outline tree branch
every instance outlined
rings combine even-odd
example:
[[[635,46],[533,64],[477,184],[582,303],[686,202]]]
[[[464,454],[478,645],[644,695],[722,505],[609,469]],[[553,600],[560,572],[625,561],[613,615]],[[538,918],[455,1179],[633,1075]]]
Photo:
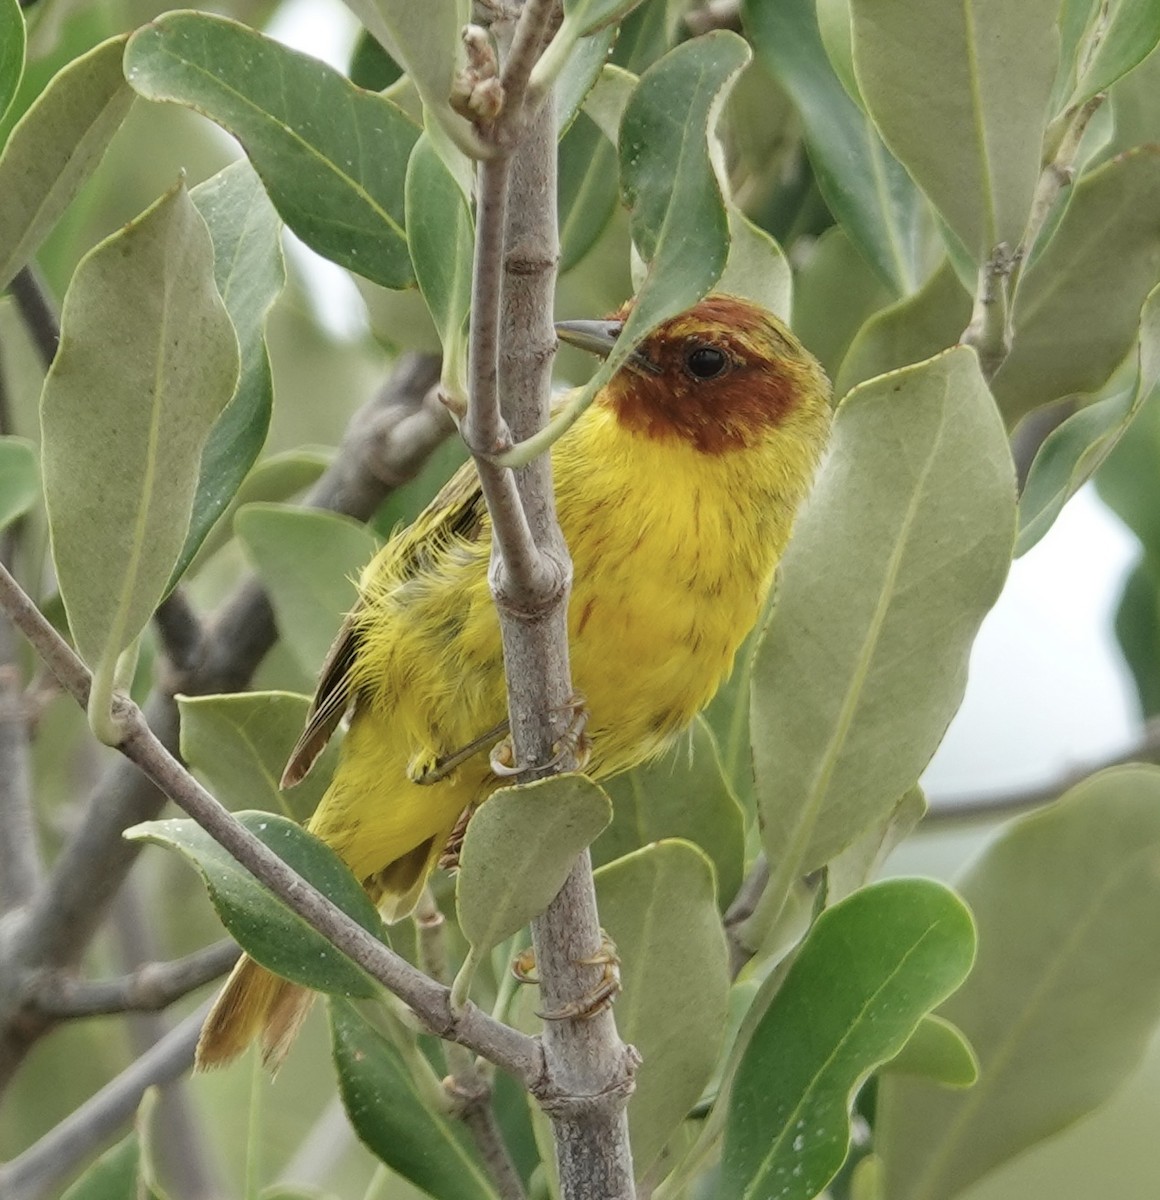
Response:
[[[489,1079],[480,1071],[472,1053],[451,1042],[446,1048],[450,1075],[442,1082],[455,1107],[456,1114],[468,1130],[503,1200],[524,1200],[526,1193],[495,1116],[493,1104],[493,1089]],[[445,936],[445,919],[429,889],[424,889],[414,915],[419,941],[419,964],[429,977],[444,985],[451,983]]]
[[[1045,786],[1001,793],[986,797],[949,798],[932,803],[918,830],[1004,820],[1049,804],[1071,788],[1098,772],[1114,767],[1134,763],[1160,764],[1160,717],[1145,723],[1143,735],[1136,745],[1127,751],[1063,774],[1058,780]]]
[[[24,1011],[25,989],[41,970],[74,965],[102,923],[110,903],[141,849],[121,836],[126,828],[159,815],[165,795],[128,760],[118,759],[105,771],[87,802],[80,826],[61,852],[44,887],[39,890],[22,921],[0,945],[0,1086],[11,1076],[31,1044],[48,1029],[46,1019]],[[413,477],[453,424],[433,393],[440,374],[436,357],[412,354],[401,356],[385,386],[352,418],[334,461],[309,493],[305,503],[367,520],[393,487]],[[278,636],[272,608],[257,578],[249,577],[223,606],[203,638],[200,661],[189,671],[173,670],[153,689],[144,706],[145,720],[164,745],[175,751],[179,740],[179,718],[174,693],[197,695],[242,690]],[[87,674],[62,681],[75,696],[78,685],[87,689]]]
[[[228,972],[240,956],[240,949],[231,939],[225,939],[176,960],[165,962],[150,962],[118,978],[98,981],[82,981],[67,977],[45,976],[28,1002],[40,1013],[55,1020],[63,1020],[130,1012],[157,1012]]]
[[[209,1004],[201,1006],[158,1043],[27,1150],[0,1167],[0,1195],[7,1200],[37,1200],[57,1193],[56,1185],[105,1144],[133,1117],[146,1090],[157,1085],[163,1087],[181,1078],[192,1067],[195,1045]]]
[[[204,633],[201,620],[181,588],[177,587],[163,599],[154,616],[154,621],[168,662],[183,676],[195,670],[201,655]]]
[[[154,783],[288,907],[407,1004],[431,1031],[446,1039],[461,1042],[511,1073],[531,1090],[539,1089],[543,1060],[536,1040],[497,1022],[470,1003],[460,1014],[452,1011],[449,989],[437,984],[392,951],[300,876],[243,826],[200,785],[149,729],[138,706],[119,693],[114,700],[115,714],[125,735],[116,748],[150,777]],[[33,605],[5,569],[0,566],[0,604],[80,705],[87,703],[90,675],[81,661]]]
[[[9,287],[23,321],[31,336],[45,370],[51,365],[60,341],[60,324],[58,312],[35,268],[27,266],[17,273]]]
[[[501,472],[486,456],[540,430],[548,419],[551,367],[555,344],[552,311],[557,260],[555,111],[550,91],[534,113],[522,112],[510,103],[520,80],[531,67],[529,47],[539,47],[557,6],[528,0],[515,30],[494,26],[501,48],[511,40],[504,80],[507,99],[495,136],[497,155],[479,165],[477,239],[471,337],[471,390],[465,434],[477,461],[494,526],[491,583],[502,632],[512,743],[522,782],[578,766],[574,752],[558,750],[573,698],[566,635],[572,564],[556,518],[550,456],[544,454],[515,473]],[[584,1019],[551,1020],[542,1033],[548,1081],[539,1101],[553,1123],[562,1196],[631,1200],[634,1190],[626,1111],[638,1055],[620,1041],[610,1008]],[[601,968],[591,965],[602,944],[589,854],[582,853],[557,898],[531,926],[542,998],[547,1010],[582,1009],[599,982]],[[506,202],[509,185],[518,203]]]
[[[9,622],[0,614],[0,830],[0,915],[21,907],[29,901],[41,883],[43,870],[32,800],[32,785],[30,765],[28,708],[23,691],[17,639]],[[0,435],[11,433],[11,415],[4,363],[0,357]],[[17,526],[0,533],[0,562],[13,570],[17,544]]]

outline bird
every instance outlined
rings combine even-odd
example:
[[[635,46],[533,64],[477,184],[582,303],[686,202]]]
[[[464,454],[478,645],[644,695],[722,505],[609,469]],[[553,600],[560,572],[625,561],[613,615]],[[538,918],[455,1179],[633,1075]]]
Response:
[[[649,333],[551,452],[557,513],[575,568],[567,620],[573,680],[586,710],[587,774],[595,780],[612,776],[661,754],[711,700],[764,607],[776,568],[825,449],[831,418],[831,386],[821,366],[780,319],[748,299],[713,293]],[[289,757],[284,787],[301,780],[342,720],[350,715],[335,774],[307,827],[338,853],[390,922],[409,914],[459,822],[503,782],[486,750],[505,733],[506,699],[499,623],[488,585],[491,525],[472,462],[456,473],[410,527],[390,538],[361,576],[359,598],[329,653],[302,736]],[[226,1064],[257,1039],[268,1066],[282,1061],[313,995],[242,956],[206,1019],[196,1054],[201,1068]],[[627,305],[605,320],[563,321],[556,326],[559,340],[607,356],[628,317]]]

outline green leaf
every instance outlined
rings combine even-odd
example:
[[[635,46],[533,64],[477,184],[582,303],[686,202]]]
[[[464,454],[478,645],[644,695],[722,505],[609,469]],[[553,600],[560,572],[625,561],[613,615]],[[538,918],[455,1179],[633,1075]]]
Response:
[[[622,191],[631,216],[633,242],[650,269],[634,310],[634,316],[646,301],[664,311],[664,316],[649,317],[650,327],[686,308],[706,294],[724,270],[728,252],[727,215],[709,153],[707,132],[729,86],[750,59],[750,50],[738,36],[727,31],[718,31],[673,49],[643,75],[624,112],[618,132]]]
[[[620,183],[625,204],[629,207],[632,240],[649,269],[617,341],[600,368],[545,431],[521,444],[525,461],[542,451],[574,422],[652,328],[692,306],[712,289],[725,268],[729,246],[727,212],[709,151],[708,133],[732,82],[750,59],[749,47],[735,33],[719,30],[679,45],[646,71],[628,102],[619,129]]]
[[[794,100],[804,126],[806,142],[819,188],[843,228],[894,295],[904,295],[914,290],[921,280],[920,245],[922,200],[906,172],[890,154],[867,117],[851,99],[830,64],[823,47],[813,0],[744,0],[743,21],[758,56]]]
[[[1110,0],[1105,14],[1100,7],[1095,10],[1104,25],[1096,51],[1078,83],[1069,103],[1080,104],[1107,88],[1141,62],[1160,42],[1160,4],[1155,0]]]
[[[94,670],[94,702],[108,693],[117,656],[137,637],[160,601],[186,536],[198,477],[198,464],[210,429],[232,394],[238,374],[237,339],[213,279],[213,243],[181,182],[150,209],[89,252],[77,268],[64,301],[60,347],[44,384],[41,408],[45,492],[59,583],[77,649]]]
[[[599,77],[585,100],[584,111],[597,125],[612,144],[619,147],[619,131],[625,109],[639,81],[637,76],[622,68],[610,63],[604,66]]]
[[[429,0],[419,5],[393,0],[346,0],[347,5],[374,37],[402,68],[421,98],[424,109],[438,125],[427,129],[434,136],[436,127],[444,136],[439,139],[463,146],[476,141],[469,123],[450,108],[449,99],[462,48],[461,30],[471,19],[470,0]]]
[[[352,52],[348,73],[351,81],[359,87],[370,91],[381,92],[396,82],[403,73],[402,69],[365,28],[360,35]]]
[[[329,1003],[333,1055],[344,1108],[359,1139],[387,1166],[437,1200],[499,1200],[488,1177],[468,1144],[463,1125],[433,1111],[425,1096],[420,1092],[401,1054],[348,1003],[334,998]]]
[[[0,530],[25,514],[37,503],[41,493],[37,450],[35,444],[27,440],[13,437],[0,437]]]
[[[205,778],[217,798],[229,808],[258,807],[303,821],[312,814],[328,785],[338,748],[333,741],[323,752],[330,760],[317,763],[305,780],[288,793],[278,787],[282,771],[305,723],[311,700],[307,696],[285,692],[249,692],[240,694],[177,697],[181,719],[180,749],[184,760]]]
[[[259,964],[289,980],[317,990],[362,998],[375,997],[378,989],[365,973],[265,888],[195,822],[186,818],[145,822],[124,832],[128,840],[150,842],[178,851],[200,872],[215,908],[227,930]],[[297,872],[373,935],[385,940],[383,924],[372,902],[336,852],[290,819],[266,812],[246,811],[234,814],[237,820]]]
[[[252,468],[228,503],[220,519],[209,531],[189,569],[196,570],[209,557],[234,537],[233,518],[239,508],[246,504],[261,502],[277,503],[290,500],[304,492],[316,482],[334,459],[334,449],[329,447],[302,446],[261,460]]]
[[[714,864],[719,907],[727,907],[740,887],[744,866],[744,814],[726,779],[713,735],[704,719],[699,717],[687,735],[661,758],[609,780],[605,787],[613,803],[613,822],[593,846],[594,863],[603,865],[663,838],[683,838],[697,845]]]
[[[187,538],[170,583],[175,584],[193,560],[214,525],[222,518],[261,450],[269,427],[273,398],[273,383],[264,333],[266,315],[286,280],[281,251],[281,224],[259,180],[248,164],[241,160],[194,188],[190,197],[208,225],[214,245],[215,280],[239,339],[241,369],[234,395],[212,429],[202,454],[200,476]]]
[[[565,20],[574,23],[582,36],[623,20],[643,0],[565,0],[564,5]]]
[[[951,1022],[935,1014],[928,1014],[922,1020],[901,1051],[880,1069],[883,1074],[907,1076],[927,1080],[949,1088],[962,1089],[973,1086],[979,1078],[979,1063],[973,1048],[960,1029]]]
[[[977,916],[980,958],[966,985],[939,1011],[963,1030],[978,1054],[981,1077],[968,1093],[952,1093],[897,1079],[884,1081],[879,1093],[876,1144],[886,1166],[886,1194],[894,1200],[948,1200],[1003,1162],[1072,1123],[1104,1102],[1136,1069],[1153,1036],[1160,1011],[1160,944],[1155,936],[1155,915],[1160,902],[1160,769],[1130,765],[1101,773],[1079,784],[1053,805],[1011,824],[962,877],[959,889]]]
[[[465,400],[467,393],[467,356],[466,323],[470,306],[474,240],[474,227],[468,200],[430,139],[424,134],[416,144],[407,166],[406,185],[407,233],[414,272],[444,350],[442,380],[452,396]]]
[[[723,1158],[721,1200],[778,1196],[780,1200],[812,1200],[840,1169],[849,1145],[849,1108],[854,1091],[874,1068],[896,1056],[909,1039],[923,1017],[962,982],[971,966],[976,942],[970,914],[953,892],[930,880],[904,879],[884,882],[862,890],[820,915],[778,991],[752,1033],[731,1088]]]
[[[925,768],[963,696],[969,651],[980,622],[997,597],[1008,570],[1014,531],[1014,472],[1003,428],[970,349],[954,349],[926,362],[855,387],[838,409],[828,458],[781,566],[777,602],[757,649],[752,678],[751,732],[763,841],[775,871],[770,900],[786,894],[792,880],[820,867],[884,817]]]
[[[617,28],[611,26],[590,37],[580,39],[567,62],[555,88],[558,136],[562,139],[571,127],[582,106],[605,70],[609,68],[607,61],[609,51],[616,39]],[[612,145],[617,144],[614,132],[609,138]]]
[[[892,295],[840,226],[831,226],[818,239],[806,261],[797,271],[793,299],[793,329],[824,367],[831,378],[836,377],[843,358],[859,330],[872,315],[892,302]]]
[[[1142,714],[1147,718],[1160,713],[1160,570],[1151,556],[1147,556],[1133,568],[1126,580],[1115,618],[1115,630],[1118,643],[1133,677]]]
[[[316,675],[345,616],[354,605],[358,595],[357,578],[378,549],[378,541],[366,527],[350,519],[326,512],[272,504],[250,504],[238,510],[234,528],[270,595],[281,636],[309,676]]]
[[[1080,410],[1052,431],[1043,442],[1034,459],[1019,504],[1020,528],[1015,551],[1019,556],[1035,545],[1051,526],[1064,505],[1095,472],[1114,449],[1160,379],[1160,287],[1150,292],[1141,314],[1136,382],[1134,386]]]
[[[24,18],[18,0],[1,0],[0,5],[0,119],[6,113],[18,89],[23,76],[26,36]]]
[[[1160,393],[1154,393],[1145,403],[1137,418],[1099,471],[1096,481],[1100,496],[1136,535],[1150,553],[1160,555],[1160,473],[1156,470],[1160,459]]]
[[[108,1150],[74,1183],[63,1194],[60,1200],[142,1200],[140,1185],[141,1148],[139,1134],[134,1131]]]
[[[601,869],[596,876],[600,918],[619,950],[623,989],[615,1007],[619,1034],[640,1051],[643,1059],[628,1110],[635,1173],[642,1177],[687,1115],[711,1077],[725,1029],[729,990],[728,953],[715,899],[712,865],[703,853],[688,842],[672,839],[657,842]]]
[[[135,90],[148,99],[181,103],[212,119],[240,140],[282,218],[305,243],[320,254],[388,288],[406,288],[414,279],[403,225],[405,163],[420,132],[389,99],[357,88],[325,63],[293,51],[235,22],[205,14],[176,12],[165,14],[133,35],[125,54],[125,74]]]
[[[758,303],[785,321],[789,320],[792,308],[792,272],[781,248],[771,236],[748,219],[740,210],[730,205],[728,213],[730,248],[726,268],[717,285],[718,291],[743,297]]]
[[[859,329],[844,356],[835,383],[835,395],[842,396],[857,384],[873,377],[931,357],[958,342],[970,319],[972,302],[948,260],[935,271],[918,292],[874,313]]]
[[[908,790],[885,816],[874,824],[826,865],[826,899],[828,904],[834,904],[870,882],[893,850],[917,827],[927,811],[927,801],[921,787],[915,786]]]
[[[861,107],[861,101],[854,69],[853,58],[852,18],[849,0],[817,0],[816,6],[819,34],[830,63],[849,96]]]
[[[561,775],[526,785],[496,790],[471,818],[463,844],[456,886],[456,900],[460,926],[477,958],[520,930],[549,905],[559,891],[579,855],[611,821],[611,804],[602,790],[582,775]]]
[[[98,164],[112,138],[126,116],[134,98],[121,70],[125,36],[108,40],[67,65],[53,79],[12,130],[0,158],[0,289],[4,288],[32,256]]]
[[[561,251],[560,270],[567,271],[577,264],[590,250],[606,227],[617,205],[618,195],[615,146],[586,114],[581,112],[561,141],[559,155],[558,192],[558,214]]]
[[[1031,409],[1069,395],[1096,391],[1135,345],[1144,300],[1160,279],[1160,229],[1149,211],[1160,188],[1160,147],[1146,147],[1120,157],[1090,173],[1076,185],[1069,206],[1051,240],[1027,270],[1014,299],[1014,340],[1011,352],[992,382],[992,388],[1010,427]]]
[[[1059,60],[1058,0],[931,0],[917,5],[908,0],[852,0],[854,62],[860,90],[869,112],[887,144],[978,264],[1001,242],[1013,251],[1022,241],[1039,176],[1048,105]]]

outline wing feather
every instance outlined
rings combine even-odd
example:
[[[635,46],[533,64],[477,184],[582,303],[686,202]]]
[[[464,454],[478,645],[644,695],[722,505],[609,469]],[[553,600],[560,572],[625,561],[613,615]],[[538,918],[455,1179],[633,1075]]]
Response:
[[[385,581],[388,587],[404,583],[434,566],[451,541],[478,541],[486,526],[486,510],[473,462],[466,463],[457,471],[410,526],[394,534],[363,573],[361,597],[346,618],[327,655],[302,735],[292,750],[282,776],[281,787],[291,788],[306,776],[355,700],[351,686],[352,669],[361,651],[360,620],[369,581],[373,579],[377,590]]]

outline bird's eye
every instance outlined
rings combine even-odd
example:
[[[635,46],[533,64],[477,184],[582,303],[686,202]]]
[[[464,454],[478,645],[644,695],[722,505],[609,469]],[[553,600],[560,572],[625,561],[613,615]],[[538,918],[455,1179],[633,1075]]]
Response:
[[[702,345],[694,348],[688,352],[685,360],[687,368],[696,378],[704,380],[710,379],[722,374],[728,364],[728,358],[723,351],[715,347]]]

